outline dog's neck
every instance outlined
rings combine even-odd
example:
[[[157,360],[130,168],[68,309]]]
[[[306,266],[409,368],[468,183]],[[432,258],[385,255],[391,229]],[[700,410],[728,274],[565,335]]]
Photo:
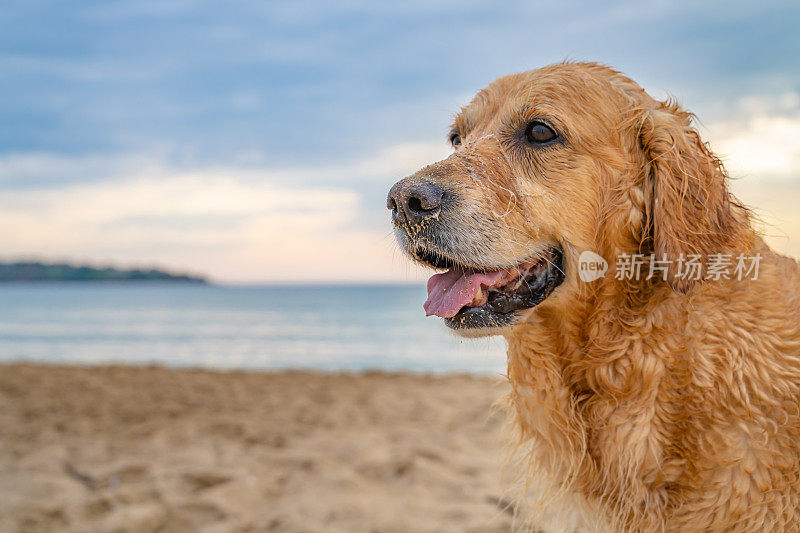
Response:
[[[589,283],[567,286],[540,305],[524,323],[514,327],[506,337],[508,344],[508,376],[512,389],[509,399],[511,416],[527,456],[526,470],[550,481],[556,489],[575,492],[617,509],[616,519],[659,530],[658,522],[649,522],[661,512],[643,513],[643,509],[657,510],[665,504],[668,487],[679,479],[687,466],[679,453],[687,437],[684,433],[687,414],[703,412],[702,395],[692,391],[693,342],[703,338],[703,317],[692,316],[693,300],[704,294],[716,301],[726,301],[733,286],[722,282],[699,282],[687,295],[675,291],[665,280],[643,279],[619,279],[612,275]],[[733,214],[738,220],[738,231],[728,248],[713,252],[752,255],[767,248],[749,227],[747,211],[735,207]],[[624,251],[632,256],[639,249],[645,225],[640,221],[640,229],[619,241],[609,241],[609,249],[596,250],[607,259],[618,257]],[[607,234],[626,235],[620,228],[631,221],[615,220],[606,223],[621,225]]]
[[[612,497],[620,507],[657,492],[679,475],[682,465],[665,460],[665,448],[680,437],[665,433],[667,428],[679,427],[682,388],[689,378],[686,347],[674,334],[687,326],[686,296],[677,294],[665,286],[653,286],[644,294],[613,278],[598,283],[592,296],[569,303],[569,313],[559,312],[557,307],[544,307],[508,337],[508,377],[513,389],[509,398],[514,421],[521,438],[530,445],[529,467],[539,470],[561,488],[597,498]],[[632,503],[626,513],[637,513]]]

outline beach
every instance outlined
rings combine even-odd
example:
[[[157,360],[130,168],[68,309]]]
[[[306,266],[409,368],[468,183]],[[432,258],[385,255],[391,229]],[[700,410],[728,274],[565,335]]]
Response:
[[[258,372],[170,369],[159,366],[73,366],[0,364],[0,531],[122,531],[448,532],[509,532],[513,518],[505,511],[501,481],[503,413],[492,413],[492,403],[507,392],[507,385],[500,376],[443,375],[369,372],[331,374],[301,371]]]

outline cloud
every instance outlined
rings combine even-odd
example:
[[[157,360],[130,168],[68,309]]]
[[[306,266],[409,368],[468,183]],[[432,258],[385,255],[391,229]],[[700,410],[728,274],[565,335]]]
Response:
[[[713,150],[721,157],[732,176],[758,181],[769,180],[800,180],[800,95],[796,93],[788,93],[773,99],[757,98],[748,98],[742,99],[734,105],[732,115],[737,118],[717,122],[704,129],[707,136],[711,141]]]
[[[48,153],[11,154],[0,157],[0,235],[4,257],[37,257],[141,265],[154,264],[210,274],[215,279],[235,282],[337,280],[360,281],[418,280],[425,277],[396,250],[383,205],[386,191],[395,180],[448,155],[449,149],[443,141],[397,143],[347,160],[277,166],[256,157],[242,165],[183,167],[158,154],[73,156]],[[800,179],[800,97],[793,93],[774,99],[744,99],[734,106],[735,121],[713,122],[701,130],[716,152],[723,156],[732,175],[734,192],[747,204],[754,207],[765,223],[764,232],[779,251],[800,255]]]
[[[445,96],[478,90],[494,77],[570,57],[592,59],[617,65],[649,88],[669,90],[680,96],[694,95],[692,108],[701,108],[709,102],[726,102],[743,91],[797,86],[797,2],[729,5],[722,15],[718,7],[696,2],[616,2],[599,7],[585,0],[577,4],[512,2],[499,9],[480,2],[414,2],[390,5],[366,1],[293,3],[162,2],[126,0],[112,3],[16,2],[4,7],[0,28],[4,83],[0,88],[0,111],[6,127],[0,133],[0,152],[19,151],[86,153],[150,150],[153,144],[169,144],[179,151],[194,151],[205,163],[231,165],[238,150],[263,152],[284,165],[298,159],[320,164],[327,158],[378,146],[386,139],[423,139],[432,131],[442,132],[453,107],[440,104]],[[530,46],[531,31],[548,46]]]
[[[771,246],[780,253],[800,257],[800,212],[796,209],[800,201],[800,94],[791,92],[773,98],[759,97],[743,98],[731,105],[726,114],[727,119],[714,122],[700,128],[704,139],[710,141],[711,148],[722,159],[731,178],[730,185],[735,195],[757,215],[754,223]]]
[[[398,177],[413,172],[425,164],[446,157],[451,150],[443,138],[437,141],[397,143],[376,151],[345,160],[299,163],[288,166],[271,166],[261,154],[239,154],[240,165],[226,166],[204,165],[205,171],[224,174],[233,172],[241,180],[290,184],[307,183],[317,184],[332,183],[350,186],[373,182],[377,179]],[[0,155],[0,189],[55,187],[83,182],[108,181],[128,178],[132,175],[147,175],[160,176],[186,172],[170,161],[171,157],[167,149],[143,154],[67,155],[44,152],[25,152]]]
[[[0,157],[0,173],[41,182],[39,187],[6,187],[0,198],[0,239],[5,257],[29,257],[132,264],[157,264],[209,274],[216,279],[235,282],[335,280],[360,281],[389,281],[416,277],[407,262],[397,253],[381,202],[370,201],[367,206],[362,188],[345,186],[336,180],[347,175],[349,184],[389,181],[443,155],[443,144],[409,143],[389,147],[377,153],[345,164],[283,168],[245,167],[186,169],[171,167],[155,158],[74,158],[44,154]],[[70,179],[72,174],[93,175],[93,180],[76,182]],[[381,214],[380,224],[365,224],[365,217]],[[48,183],[44,178],[56,173],[64,179]],[[114,179],[100,180],[104,171]]]

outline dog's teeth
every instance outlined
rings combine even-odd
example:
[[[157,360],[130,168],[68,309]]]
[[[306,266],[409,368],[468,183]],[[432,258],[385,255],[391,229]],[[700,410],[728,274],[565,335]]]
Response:
[[[488,291],[484,291],[482,287],[481,287],[476,294],[472,301],[470,305],[472,307],[478,307],[483,305],[487,302],[488,298]]]

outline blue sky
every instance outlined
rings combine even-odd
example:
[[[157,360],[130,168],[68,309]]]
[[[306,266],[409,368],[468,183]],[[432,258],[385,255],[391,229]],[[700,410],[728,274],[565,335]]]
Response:
[[[713,144],[729,151],[731,172],[742,176],[741,196],[777,216],[787,251],[797,251],[791,205],[774,204],[765,191],[794,191],[800,174],[800,102],[799,4],[795,2],[621,2],[516,2],[296,2],[292,3],[156,1],[54,2],[5,2],[0,18],[0,224],[5,256],[161,265],[207,272],[221,281],[374,280],[414,279],[415,275],[392,249],[384,206],[384,194],[394,180],[448,151],[443,139],[452,114],[475,92],[497,76],[569,58],[597,60],[620,68],[659,98],[671,93],[699,115]]]

